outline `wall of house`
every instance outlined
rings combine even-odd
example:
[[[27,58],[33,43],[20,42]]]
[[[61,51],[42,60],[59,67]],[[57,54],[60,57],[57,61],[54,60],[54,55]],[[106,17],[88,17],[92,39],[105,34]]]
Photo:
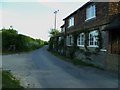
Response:
[[[107,53],[103,51],[98,53],[92,52],[86,52],[82,51],[82,53],[80,49],[79,51],[76,52],[76,58],[85,62],[91,63],[96,65],[100,67],[105,69],[105,64],[106,64],[105,60],[107,57],[106,58]]]

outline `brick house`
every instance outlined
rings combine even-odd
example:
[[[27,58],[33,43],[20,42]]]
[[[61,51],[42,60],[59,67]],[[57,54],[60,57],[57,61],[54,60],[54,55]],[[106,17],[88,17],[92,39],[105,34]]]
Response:
[[[77,59],[81,59],[86,61],[89,62],[97,64],[107,69],[118,70],[118,59],[120,56],[120,2],[88,2],[65,18],[62,20],[64,20],[64,24],[61,28],[62,33],[54,38],[55,39],[57,38],[56,42],[58,42],[59,44],[60,39],[58,38],[62,38],[64,43],[63,46],[62,53],[64,52],[65,55],[69,56],[71,52],[71,47],[73,46],[77,46],[79,49],[75,52],[75,56]],[[59,46],[60,45],[56,46],[59,47]],[[60,50],[59,51],[60,53]]]

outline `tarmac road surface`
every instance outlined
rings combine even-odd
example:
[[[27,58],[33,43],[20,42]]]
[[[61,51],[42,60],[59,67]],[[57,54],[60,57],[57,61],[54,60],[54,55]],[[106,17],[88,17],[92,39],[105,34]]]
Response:
[[[2,58],[2,65],[3,69],[11,70],[11,71],[17,78],[21,80],[21,85],[25,87],[34,88],[117,88],[118,86],[118,78],[116,74],[114,74],[104,71],[89,67],[79,67],[75,66],[72,64],[59,59],[59,58],[53,55],[49,52],[47,51],[47,47],[49,46],[44,46],[43,48],[27,53],[18,54],[10,55],[3,55]]]

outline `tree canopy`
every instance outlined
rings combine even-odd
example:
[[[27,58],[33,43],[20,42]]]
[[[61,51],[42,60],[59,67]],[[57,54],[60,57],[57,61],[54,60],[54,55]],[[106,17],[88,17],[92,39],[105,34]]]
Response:
[[[50,37],[53,37],[60,33],[60,31],[56,29],[52,29],[49,31]]]

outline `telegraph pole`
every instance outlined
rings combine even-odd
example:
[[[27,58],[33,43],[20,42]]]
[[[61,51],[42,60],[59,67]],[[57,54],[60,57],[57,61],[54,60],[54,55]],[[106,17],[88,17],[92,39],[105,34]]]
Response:
[[[59,10],[55,11],[54,10],[55,18],[54,29],[56,29],[56,14],[57,14]]]

